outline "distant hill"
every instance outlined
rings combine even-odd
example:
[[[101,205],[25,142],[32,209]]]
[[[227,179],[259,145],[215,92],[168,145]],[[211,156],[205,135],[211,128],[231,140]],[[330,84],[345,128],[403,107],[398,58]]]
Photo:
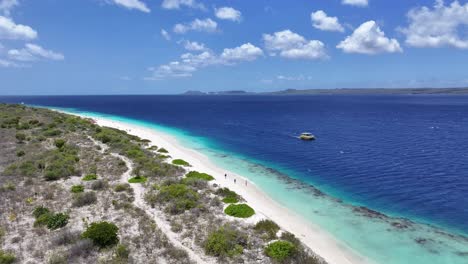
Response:
[[[381,94],[420,94],[468,94],[468,88],[339,88],[337,89],[306,89],[302,90],[294,89],[290,89],[278,91],[257,93],[253,92],[247,92],[242,90],[224,91],[213,92],[187,91],[181,95],[328,95],[341,94],[345,95],[374,94],[376,95]]]

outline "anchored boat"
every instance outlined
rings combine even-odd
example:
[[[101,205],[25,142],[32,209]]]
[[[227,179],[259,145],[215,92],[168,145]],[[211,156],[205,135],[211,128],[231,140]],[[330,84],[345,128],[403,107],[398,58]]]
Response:
[[[302,140],[309,141],[317,139],[315,137],[315,136],[310,133],[306,132],[305,132],[301,134],[299,138]]]

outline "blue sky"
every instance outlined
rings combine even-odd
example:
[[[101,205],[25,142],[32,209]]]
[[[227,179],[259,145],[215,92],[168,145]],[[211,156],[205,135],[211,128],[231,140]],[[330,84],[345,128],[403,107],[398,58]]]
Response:
[[[192,90],[212,91],[229,90],[268,91],[292,88],[300,89],[315,88],[424,87],[445,87],[468,86],[468,1],[416,0],[301,0],[289,1],[257,0],[253,1],[237,0],[211,1],[187,0],[0,0],[0,95],[23,94],[172,94]]]

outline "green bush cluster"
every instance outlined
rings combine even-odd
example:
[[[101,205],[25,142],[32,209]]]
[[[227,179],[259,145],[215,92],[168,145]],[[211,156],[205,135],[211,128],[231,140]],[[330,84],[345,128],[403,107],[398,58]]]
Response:
[[[21,143],[26,140],[26,134],[18,132],[19,133],[16,133],[15,137],[18,141],[19,142]]]
[[[196,171],[190,171],[190,172],[186,174],[186,178],[192,179],[196,179],[208,181],[214,180],[214,177],[210,175],[205,173],[201,173]]]
[[[47,208],[42,206],[39,206],[34,209],[33,214],[33,215],[36,219],[34,225],[35,227],[42,226],[47,226],[48,229],[55,230],[63,227],[67,225],[69,219],[69,215],[64,213],[57,213],[55,214],[52,212]]]
[[[172,164],[177,165],[184,166],[188,167],[191,166],[189,163],[184,160],[180,159],[176,159],[172,161]]]
[[[16,258],[14,254],[6,252],[2,250],[0,250],[0,264],[10,264],[15,262]]]
[[[99,179],[97,178],[99,177],[95,174],[89,174],[85,176],[81,179],[84,181],[91,181]]]
[[[295,254],[297,250],[295,245],[288,241],[281,240],[270,243],[265,249],[265,254],[274,260],[280,262],[282,262],[289,258],[290,258]]]
[[[72,205],[75,207],[81,207],[89,205],[96,203],[97,199],[96,193],[94,192],[84,192],[82,193],[77,193],[74,195]]]
[[[182,213],[186,210],[194,208],[198,205],[199,196],[197,192],[193,190],[189,187],[187,185],[175,183],[176,184],[172,184],[161,186],[159,193],[156,196],[156,200],[160,202],[169,203],[168,208],[169,212],[173,214],[177,214]]]
[[[40,165],[38,162],[37,166],[34,162],[30,161],[25,161],[19,164],[13,164],[9,166],[4,170],[3,174],[6,175],[31,176],[33,176],[38,174]]]
[[[114,187],[114,191],[117,192],[126,192],[132,190],[132,189],[130,185],[125,183],[126,184],[116,184]]]
[[[170,152],[165,149],[165,148],[161,148],[157,150],[157,152],[162,153],[168,153]]]
[[[16,152],[16,156],[19,157],[21,157],[25,155],[26,154],[25,151],[21,150],[20,150]]]
[[[60,149],[65,145],[66,141],[63,139],[56,139],[54,142],[55,146],[59,149]]]
[[[84,192],[84,186],[82,185],[75,185],[71,187],[71,192],[74,193],[80,193]]]
[[[134,177],[129,179],[128,182],[131,183],[145,183],[147,180],[147,178],[142,176],[136,176]]]
[[[216,190],[216,194],[221,196],[222,197],[223,197],[222,201],[225,203],[238,203],[240,198],[238,194],[235,192],[227,188],[220,188]]]
[[[251,207],[246,204],[230,204],[224,211],[226,214],[234,217],[241,218],[246,218],[250,217],[255,214],[255,211]]]
[[[272,240],[276,238],[276,235],[280,228],[276,223],[270,220],[260,220],[254,227],[255,232],[260,234],[263,235],[264,239],[268,240]]]
[[[104,221],[102,222],[94,222],[90,224],[90,225],[82,235],[83,239],[84,238],[90,239],[97,246],[102,248],[114,245],[119,242],[118,233],[119,228],[115,224]]]
[[[244,247],[246,247],[248,244],[247,236],[243,234],[231,227],[225,226],[213,231],[209,233],[207,238],[204,243],[205,254],[218,257],[232,257],[243,253]]]
[[[44,173],[45,179],[49,181],[57,180],[61,178],[66,177],[73,175],[77,173],[76,165],[79,160],[78,153],[78,148],[71,146],[65,145],[59,149],[53,150],[49,152],[46,158],[46,163]]]

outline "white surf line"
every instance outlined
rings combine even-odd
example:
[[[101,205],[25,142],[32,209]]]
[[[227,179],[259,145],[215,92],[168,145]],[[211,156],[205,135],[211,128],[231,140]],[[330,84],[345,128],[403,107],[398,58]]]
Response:
[[[162,214],[155,209],[148,206],[144,200],[145,189],[142,184],[130,184],[134,192],[134,198],[133,204],[141,209],[142,209],[154,219],[158,227],[167,237],[172,244],[177,247],[185,250],[188,254],[191,260],[201,264],[204,263],[216,263],[211,259],[207,257],[203,258],[198,254],[188,247],[182,244],[178,239],[176,234],[171,230],[170,226],[164,219]],[[128,181],[131,177],[131,173],[133,169],[133,162],[128,158],[116,153],[111,153],[112,156],[117,157],[121,159],[126,163],[128,170],[121,175],[120,182],[123,183],[128,183]]]

